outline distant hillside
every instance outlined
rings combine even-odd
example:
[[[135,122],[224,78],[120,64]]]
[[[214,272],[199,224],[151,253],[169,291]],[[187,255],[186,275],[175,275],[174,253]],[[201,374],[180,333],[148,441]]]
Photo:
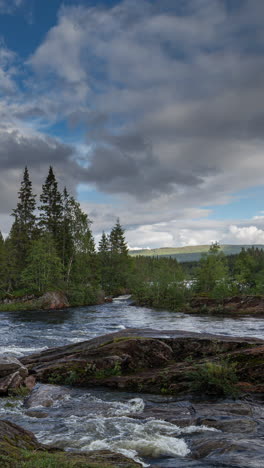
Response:
[[[142,256],[169,257],[176,258],[179,262],[198,261],[201,257],[202,254],[208,252],[210,245],[199,245],[197,246],[175,247],[168,247],[153,249],[149,249],[135,250],[128,252],[132,256]],[[261,244],[257,245],[221,245],[221,249],[225,255],[234,255],[240,253],[243,247],[246,249],[252,247],[258,248],[264,250],[264,245]]]

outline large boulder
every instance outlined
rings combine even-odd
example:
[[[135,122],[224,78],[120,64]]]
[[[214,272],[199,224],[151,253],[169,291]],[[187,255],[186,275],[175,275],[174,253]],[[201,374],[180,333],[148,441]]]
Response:
[[[9,356],[3,355],[5,356],[0,356],[0,395],[6,395],[11,388],[12,390],[17,388],[24,384],[26,379],[28,375],[28,369],[24,366],[15,357]]]
[[[244,389],[247,384],[247,392],[263,392],[264,386],[264,341],[253,338],[243,338],[193,333],[178,331],[165,331],[129,329],[120,332],[100,337],[84,342],[44,351],[21,359],[22,362],[39,381],[52,384],[84,386],[107,386],[124,390],[157,393],[180,394],[190,390],[190,374],[207,361],[221,364],[222,360],[233,362],[237,372],[237,376]]]
[[[42,309],[48,310],[53,309],[60,309],[69,307],[69,303],[67,298],[65,294],[63,292],[57,291],[52,291],[54,292],[49,292],[45,293],[42,297],[39,298],[38,302],[38,306]]]

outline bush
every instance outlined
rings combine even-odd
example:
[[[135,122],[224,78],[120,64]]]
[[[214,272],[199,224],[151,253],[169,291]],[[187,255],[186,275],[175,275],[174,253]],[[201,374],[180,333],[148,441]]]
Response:
[[[234,397],[238,396],[238,391],[235,385],[238,380],[236,374],[236,364],[223,361],[220,363],[207,362],[201,365],[196,366],[195,370],[189,373],[188,376],[190,380],[190,389],[195,392],[204,393],[208,395],[221,396],[229,396]]]

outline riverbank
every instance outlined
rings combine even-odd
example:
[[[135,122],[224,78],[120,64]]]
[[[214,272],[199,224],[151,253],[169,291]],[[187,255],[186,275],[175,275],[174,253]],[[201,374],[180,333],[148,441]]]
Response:
[[[244,295],[242,296],[235,296],[222,299],[215,299],[202,296],[195,296],[176,306],[171,306],[168,304],[164,305],[163,301],[157,302],[156,300],[155,308],[164,307],[174,312],[183,312],[187,314],[221,315],[237,316],[242,315],[264,316],[264,296],[260,295]],[[134,305],[142,307],[153,307],[153,304],[143,299],[134,301]]]
[[[71,303],[71,299],[68,294],[62,291],[49,291],[42,295],[31,295],[16,297],[10,295],[0,301],[0,312],[18,311],[37,310],[53,310],[66,309],[70,307],[86,306],[95,305],[101,304],[105,302],[111,302],[112,298],[105,296],[102,290],[98,292],[95,299],[91,300],[91,302],[87,304],[81,304]]]

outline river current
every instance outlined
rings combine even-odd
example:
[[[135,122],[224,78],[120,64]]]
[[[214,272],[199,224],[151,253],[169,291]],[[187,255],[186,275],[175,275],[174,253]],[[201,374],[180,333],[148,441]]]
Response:
[[[0,399],[0,417],[10,420],[32,431],[42,443],[50,443],[67,450],[88,450],[109,449],[122,453],[141,462],[143,466],[156,465],[166,468],[197,468],[218,466],[188,459],[190,438],[193,434],[202,433],[211,437],[214,429],[203,426],[188,426],[184,428],[152,417],[145,419],[139,417],[145,408],[173,404],[173,398],[163,396],[143,395],[113,392],[105,389],[82,389],[62,388],[60,399],[55,398],[51,405],[45,408],[37,406],[29,409],[24,407],[22,402]],[[161,330],[180,330],[239,336],[246,336],[264,338],[264,319],[251,317],[231,318],[187,315],[180,313],[131,306],[127,297],[116,298],[114,303],[56,311],[0,312],[0,354],[11,354],[17,357],[49,348],[87,340],[97,336],[127,328],[149,328]],[[43,413],[41,419],[38,413],[41,409]]]

